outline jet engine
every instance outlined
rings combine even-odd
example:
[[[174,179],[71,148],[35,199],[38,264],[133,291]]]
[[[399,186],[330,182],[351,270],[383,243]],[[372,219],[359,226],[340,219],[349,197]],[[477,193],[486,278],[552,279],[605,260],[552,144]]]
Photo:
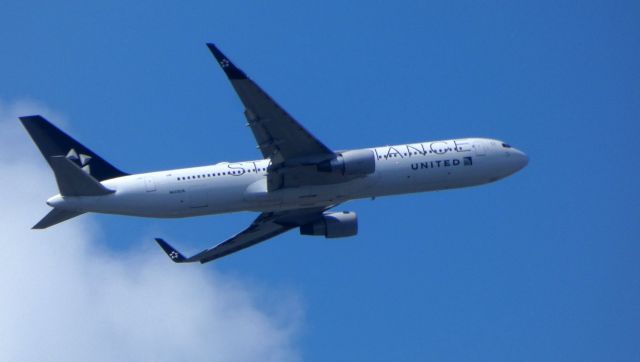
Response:
[[[354,150],[337,153],[335,158],[321,162],[317,166],[318,172],[337,173],[348,176],[364,176],[373,173],[375,170],[375,153],[371,150],[363,149],[361,150]]]
[[[346,211],[341,212],[329,212],[323,213],[322,218],[315,222],[300,226],[300,233],[303,235],[323,235],[327,238],[335,238],[352,236],[356,235],[358,230],[357,217],[354,212]]]

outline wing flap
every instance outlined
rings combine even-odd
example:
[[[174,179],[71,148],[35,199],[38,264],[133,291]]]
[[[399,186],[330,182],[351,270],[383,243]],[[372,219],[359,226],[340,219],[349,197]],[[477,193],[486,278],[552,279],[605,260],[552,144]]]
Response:
[[[261,242],[269,239],[290,230],[292,227],[283,226],[271,223],[270,224],[255,231],[244,231],[224,242],[219,244],[213,248],[197,254],[198,259],[202,264],[225,256],[252,246]]]

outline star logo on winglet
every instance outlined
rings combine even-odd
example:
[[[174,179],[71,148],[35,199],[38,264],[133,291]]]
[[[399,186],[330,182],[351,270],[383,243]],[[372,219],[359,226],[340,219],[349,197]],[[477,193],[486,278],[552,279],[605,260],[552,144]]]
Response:
[[[230,66],[230,62],[225,58],[220,61],[220,64],[222,68],[225,68]]]
[[[169,257],[172,259],[175,259],[179,257],[179,254],[175,251],[171,251],[173,252],[169,253]]]

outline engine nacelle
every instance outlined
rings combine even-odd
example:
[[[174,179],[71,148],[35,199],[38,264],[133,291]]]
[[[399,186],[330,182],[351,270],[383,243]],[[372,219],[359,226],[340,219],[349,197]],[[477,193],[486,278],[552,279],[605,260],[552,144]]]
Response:
[[[355,150],[342,152],[337,154],[336,158],[319,163],[317,166],[318,171],[323,172],[333,172],[348,176],[362,176],[373,173],[375,170],[375,165],[376,161],[374,151],[366,149],[362,149],[360,150]]]
[[[323,213],[322,218],[316,222],[300,226],[300,233],[303,235],[323,235],[327,238],[335,238],[352,236],[356,235],[358,230],[357,217],[354,212],[346,211],[341,212],[329,212]]]

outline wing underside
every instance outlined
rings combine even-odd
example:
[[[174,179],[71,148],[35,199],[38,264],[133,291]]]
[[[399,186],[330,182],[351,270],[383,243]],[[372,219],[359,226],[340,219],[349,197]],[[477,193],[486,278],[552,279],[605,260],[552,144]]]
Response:
[[[190,257],[185,257],[168,243],[162,239],[157,238],[156,241],[173,261],[178,263],[195,262],[205,263],[222,257],[249,247],[283,233],[292,229],[312,222],[321,217],[323,212],[330,207],[303,209],[288,211],[263,213],[258,216],[248,228],[223,242],[211,248],[198,253]]]

